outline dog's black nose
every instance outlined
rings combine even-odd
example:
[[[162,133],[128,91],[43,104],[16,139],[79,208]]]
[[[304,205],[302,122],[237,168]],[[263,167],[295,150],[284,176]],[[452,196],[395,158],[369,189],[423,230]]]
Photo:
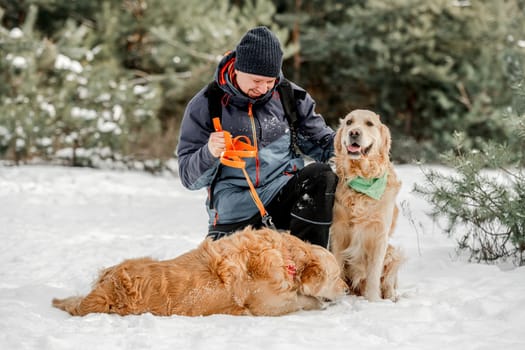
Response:
[[[349,132],[349,134],[350,138],[355,140],[360,138],[359,137],[361,136],[362,132],[360,129],[354,129]]]

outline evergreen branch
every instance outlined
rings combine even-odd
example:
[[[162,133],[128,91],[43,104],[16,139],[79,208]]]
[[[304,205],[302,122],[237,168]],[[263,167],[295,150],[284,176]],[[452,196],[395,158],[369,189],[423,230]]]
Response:
[[[457,100],[463,104],[469,111],[472,110],[472,103],[470,98],[463,83],[462,82],[458,82],[456,85],[460,93],[460,97],[457,98]]]
[[[151,28],[150,32],[156,37],[161,40],[167,44],[184,51],[190,55],[194,57],[199,58],[212,63],[217,63],[217,56],[215,55],[200,52],[194,49],[189,46],[174,40],[168,37],[162,31],[155,28]]]

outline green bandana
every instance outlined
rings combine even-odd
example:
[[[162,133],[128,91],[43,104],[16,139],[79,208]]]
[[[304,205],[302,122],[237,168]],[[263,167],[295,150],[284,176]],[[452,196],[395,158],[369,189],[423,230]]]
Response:
[[[347,185],[351,188],[358,192],[365,194],[374,199],[379,200],[382,196],[386,188],[387,183],[388,171],[383,176],[379,178],[375,178],[367,179],[359,176],[356,178],[347,181]]]

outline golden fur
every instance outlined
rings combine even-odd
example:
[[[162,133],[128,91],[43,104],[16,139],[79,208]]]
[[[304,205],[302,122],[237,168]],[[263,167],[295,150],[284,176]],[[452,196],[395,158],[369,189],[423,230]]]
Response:
[[[268,229],[257,230],[247,228],[242,231],[216,241],[207,239],[196,248],[172,260],[158,261],[146,258],[128,260],[102,271],[92,290],[87,296],[53,300],[53,305],[74,315],[85,315],[89,313],[115,313],[121,315],[148,313],[165,317],[174,314],[191,316],[217,314],[276,316],[296,311],[322,308],[326,301],[337,300],[348,292],[348,287],[340,277],[339,267],[333,255],[326,249],[306,243],[287,233],[281,233]]]
[[[339,264],[344,278],[349,285],[352,293],[363,296],[372,302],[382,298],[396,300],[395,292],[398,269],[404,258],[400,250],[388,244],[388,240],[394,229],[398,213],[395,201],[401,185],[389,157],[391,138],[389,130],[380,120],[379,115],[367,110],[354,110],[342,119],[334,140],[335,155],[334,159],[335,169],[339,179],[335,195],[333,222],[331,228],[330,248]],[[347,181],[360,176],[367,179],[380,177],[387,171],[388,173],[386,189],[379,201],[352,189],[347,185]]]

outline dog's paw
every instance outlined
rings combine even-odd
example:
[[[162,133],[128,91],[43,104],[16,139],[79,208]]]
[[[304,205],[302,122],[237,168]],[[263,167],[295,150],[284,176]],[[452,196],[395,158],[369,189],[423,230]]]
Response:
[[[323,305],[324,303],[314,297],[302,295],[298,295],[298,302],[300,306],[300,309],[305,310],[317,310],[324,309],[326,306]]]
[[[378,302],[382,300],[381,296],[379,292],[366,291],[363,296],[370,302]]]

